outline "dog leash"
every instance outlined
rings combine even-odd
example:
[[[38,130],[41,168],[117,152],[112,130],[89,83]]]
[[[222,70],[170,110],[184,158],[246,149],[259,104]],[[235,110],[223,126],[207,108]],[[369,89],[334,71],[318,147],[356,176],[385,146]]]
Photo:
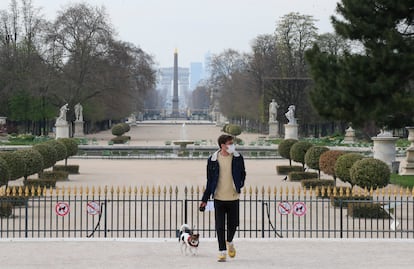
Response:
[[[94,229],[91,233],[92,234],[87,235],[87,238],[89,238],[93,236],[94,236],[94,234],[100,225],[100,223],[102,215],[103,207],[105,205],[102,201],[101,205],[101,209],[99,213],[99,216],[98,221]]]
[[[266,207],[266,211],[269,223],[269,224],[275,233],[277,237],[282,238],[283,238],[283,236],[277,232],[276,228],[273,225],[270,218],[270,212],[269,207],[267,203],[263,203]]]

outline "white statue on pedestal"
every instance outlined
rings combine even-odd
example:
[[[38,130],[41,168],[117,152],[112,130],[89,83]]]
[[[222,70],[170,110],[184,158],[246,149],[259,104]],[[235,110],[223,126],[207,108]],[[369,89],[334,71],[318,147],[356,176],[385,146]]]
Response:
[[[277,108],[279,108],[279,106],[275,100],[276,99],[272,99],[272,101],[269,106],[269,122],[277,122]]]
[[[65,123],[67,122],[66,113],[69,110],[68,105],[67,103],[60,108],[59,117],[57,118],[56,123]]]
[[[293,124],[296,124],[296,121],[294,113],[295,113],[295,107],[294,105],[290,105],[287,112],[286,111],[285,115],[289,122],[287,123],[291,125]]]
[[[79,103],[78,103],[74,106],[75,114],[75,120],[78,121],[83,121],[83,108],[81,104]]]

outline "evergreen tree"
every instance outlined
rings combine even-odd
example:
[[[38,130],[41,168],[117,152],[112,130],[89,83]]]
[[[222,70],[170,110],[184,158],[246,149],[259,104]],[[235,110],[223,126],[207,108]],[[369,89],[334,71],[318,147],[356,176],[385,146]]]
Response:
[[[414,87],[413,83],[414,69],[414,2],[410,0],[372,0],[368,1],[350,0],[342,0],[337,6],[337,12],[342,16],[342,20],[332,16],[332,22],[337,34],[355,45],[354,48],[339,54],[334,54],[322,50],[316,45],[305,53],[310,66],[311,74],[315,82],[311,97],[315,107],[322,116],[333,119],[351,121],[355,125],[361,125],[368,121],[374,121],[378,127],[399,128],[413,123],[414,107]]]

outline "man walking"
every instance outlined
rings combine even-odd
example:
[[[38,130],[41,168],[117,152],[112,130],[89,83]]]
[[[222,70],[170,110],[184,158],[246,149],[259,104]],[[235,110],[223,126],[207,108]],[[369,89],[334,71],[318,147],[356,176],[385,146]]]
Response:
[[[206,205],[209,198],[213,196],[214,200],[215,216],[215,226],[217,235],[219,250],[218,261],[222,262],[226,261],[226,249],[230,258],[234,258],[236,254],[236,250],[233,241],[236,230],[239,225],[239,198],[241,189],[244,185],[246,175],[244,161],[242,155],[236,151],[232,135],[221,135],[218,139],[219,149],[209,157],[207,164],[207,185],[202,197],[202,201],[200,205],[200,210],[204,211]],[[227,223],[227,237],[226,234],[226,221]]]

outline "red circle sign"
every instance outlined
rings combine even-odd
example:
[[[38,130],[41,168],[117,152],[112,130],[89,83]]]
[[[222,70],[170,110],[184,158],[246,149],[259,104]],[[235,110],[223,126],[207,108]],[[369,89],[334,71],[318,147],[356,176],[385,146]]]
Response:
[[[293,205],[293,214],[297,216],[301,216],[305,215],[307,210],[306,205],[304,202],[295,202]]]
[[[57,202],[56,206],[55,207],[55,211],[58,216],[65,216],[69,213],[70,209],[69,204],[66,202]]]
[[[291,204],[289,202],[283,201],[285,202],[280,202],[278,205],[278,210],[281,215],[288,215],[291,211]]]
[[[100,213],[100,206],[98,202],[94,201],[91,201],[87,203],[87,210],[88,214],[93,215],[101,214]]]

